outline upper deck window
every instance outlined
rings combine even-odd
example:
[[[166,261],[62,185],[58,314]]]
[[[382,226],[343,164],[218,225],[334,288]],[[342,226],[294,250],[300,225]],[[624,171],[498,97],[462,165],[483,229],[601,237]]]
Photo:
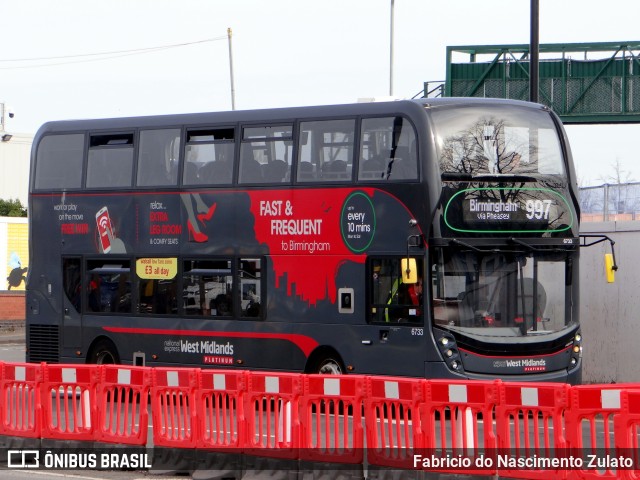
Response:
[[[115,134],[93,135],[91,137],[88,157],[86,186],[90,188],[101,187],[130,187],[132,179],[133,161],[134,152],[133,147],[133,133]]]
[[[235,146],[234,138],[235,132],[233,128],[211,128],[191,130],[187,131],[187,139],[183,177],[183,185],[218,185],[231,184],[234,170]]]
[[[177,185],[177,176],[178,160],[180,148],[180,129],[163,129],[161,130],[145,130],[140,132],[140,140],[138,160],[137,181],[137,186],[158,186]]]
[[[52,135],[44,137],[38,147],[35,171],[35,189],[69,189],[81,187],[84,140],[84,134],[72,134],[68,135]]]
[[[413,128],[407,120],[401,117],[386,117],[382,118],[371,118],[362,120],[362,128],[358,180],[379,180],[383,181],[392,180],[412,180],[417,179],[418,172],[415,133]]]
[[[238,182],[246,184],[257,184],[290,182],[293,143],[292,139],[293,125],[277,125],[275,126],[244,127],[241,148]]]
[[[354,152],[355,120],[330,120],[328,121],[305,122],[300,124],[300,144],[297,175],[297,181],[301,182],[328,181],[348,181],[352,179],[352,173]]]
[[[556,126],[548,113],[527,108],[512,107],[508,109],[483,105],[479,106],[449,108],[445,107],[431,109],[436,132],[441,172],[474,175],[559,175],[564,174],[563,156]]]

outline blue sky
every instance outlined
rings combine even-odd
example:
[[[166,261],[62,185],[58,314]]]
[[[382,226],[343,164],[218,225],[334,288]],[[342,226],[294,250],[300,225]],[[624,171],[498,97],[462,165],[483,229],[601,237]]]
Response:
[[[16,116],[7,123],[7,131],[33,133],[48,120],[227,110],[232,108],[227,29],[232,28],[235,97],[237,109],[353,102],[362,97],[377,97],[389,95],[390,0],[36,0],[5,0],[3,4],[0,58],[0,101],[12,106]],[[444,80],[447,45],[529,44],[529,0],[395,0],[394,96],[411,98],[421,90],[424,81]],[[594,0],[540,0],[540,43],[584,43],[640,40],[636,21],[640,18],[640,3],[636,0],[613,0],[605,5]],[[640,181],[640,160],[632,141],[640,137],[640,125],[572,127],[568,128],[579,176],[584,184],[601,184],[616,162],[635,179]],[[190,44],[182,47],[154,49],[175,44]],[[152,49],[141,55],[129,50]],[[102,52],[121,52],[98,56]]]

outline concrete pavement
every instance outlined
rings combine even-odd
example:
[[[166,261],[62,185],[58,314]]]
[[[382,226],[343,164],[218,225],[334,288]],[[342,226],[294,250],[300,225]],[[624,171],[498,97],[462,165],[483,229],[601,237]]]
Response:
[[[24,343],[26,337],[24,320],[13,321],[11,320],[4,320],[0,322],[0,344],[17,343]]]

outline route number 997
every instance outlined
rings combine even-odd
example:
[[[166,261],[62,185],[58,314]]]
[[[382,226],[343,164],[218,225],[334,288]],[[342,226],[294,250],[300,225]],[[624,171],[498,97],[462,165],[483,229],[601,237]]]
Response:
[[[553,201],[548,199],[546,200],[527,200],[525,206],[527,212],[526,217],[530,220],[536,219],[537,220],[542,220],[540,219],[548,220],[550,207]]]

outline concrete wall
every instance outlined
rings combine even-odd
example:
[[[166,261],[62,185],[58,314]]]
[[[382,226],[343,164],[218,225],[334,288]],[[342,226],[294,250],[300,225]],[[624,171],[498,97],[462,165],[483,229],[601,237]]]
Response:
[[[21,134],[13,134],[12,138],[8,142],[0,141],[0,199],[6,200],[13,199],[19,199],[23,206],[27,208],[28,196],[28,183],[30,164],[30,155],[33,135]]]
[[[584,341],[583,383],[615,383],[640,382],[640,264],[639,260],[640,238],[640,222],[635,222],[606,222],[582,223],[581,233],[606,234],[615,241],[615,252],[619,269],[616,273],[615,283],[609,285],[606,281],[604,263],[604,254],[610,252],[609,242],[581,249],[580,274],[581,318]]]

